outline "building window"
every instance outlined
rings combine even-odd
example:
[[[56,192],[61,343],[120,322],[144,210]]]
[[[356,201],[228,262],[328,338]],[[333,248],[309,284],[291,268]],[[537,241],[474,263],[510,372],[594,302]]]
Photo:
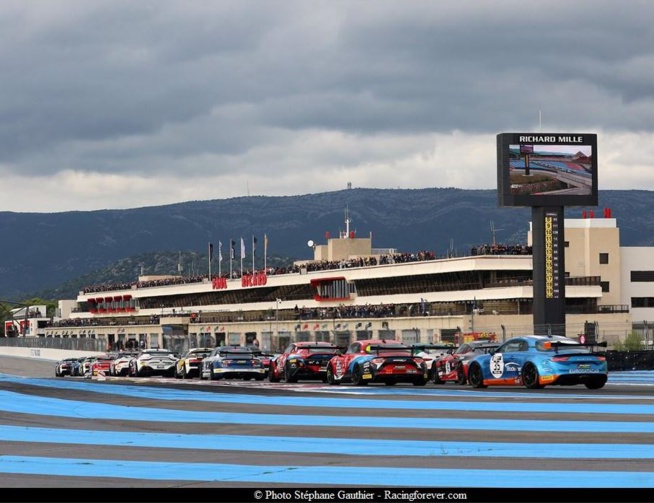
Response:
[[[654,271],[630,271],[631,278],[631,282],[654,282]]]
[[[600,253],[599,256],[599,263],[602,264],[608,264],[609,262],[609,254],[607,253]]]
[[[569,247],[569,241],[564,241],[564,247],[567,248]]]
[[[654,297],[631,297],[631,304],[632,308],[643,308],[654,307]]]
[[[609,282],[607,281],[600,281],[600,285],[603,293],[606,293],[610,292]]]

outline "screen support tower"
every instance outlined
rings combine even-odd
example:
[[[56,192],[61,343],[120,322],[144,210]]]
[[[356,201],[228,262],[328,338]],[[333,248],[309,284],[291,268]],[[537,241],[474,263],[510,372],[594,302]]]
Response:
[[[548,207],[534,206],[532,210],[532,220],[533,230],[532,234],[533,266],[533,313],[534,333],[544,335],[551,334],[566,335],[565,304],[565,268],[564,245],[564,206],[552,206]]]

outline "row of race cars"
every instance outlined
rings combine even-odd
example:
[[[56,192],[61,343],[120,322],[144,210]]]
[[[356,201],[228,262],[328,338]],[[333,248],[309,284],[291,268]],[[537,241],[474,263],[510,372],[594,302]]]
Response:
[[[421,344],[407,345],[395,340],[371,339],[355,341],[344,351],[329,342],[293,342],[282,353],[274,355],[265,353],[255,346],[222,346],[214,348],[193,348],[180,356],[167,349],[144,349],[137,353],[121,353],[104,355],[90,362],[86,375],[130,376],[135,377],[160,375],[185,379],[196,377],[209,380],[238,379],[294,383],[303,380],[320,380],[331,385],[350,383],[361,386],[376,382],[391,385],[406,382],[420,387],[430,382],[437,384],[453,382],[479,388],[490,386],[523,386],[530,389],[542,388],[548,385],[584,385],[589,389],[601,389],[608,380],[608,368],[605,355],[594,351],[594,347],[605,344],[584,344],[575,339],[554,335],[525,335],[500,343],[483,340],[467,342],[457,348],[440,344]],[[56,364],[55,376],[75,375],[73,358],[67,358]]]

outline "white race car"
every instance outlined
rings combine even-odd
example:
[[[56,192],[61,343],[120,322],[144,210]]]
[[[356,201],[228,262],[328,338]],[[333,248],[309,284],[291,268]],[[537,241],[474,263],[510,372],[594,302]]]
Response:
[[[177,355],[170,350],[162,349],[143,349],[134,357],[129,362],[129,375],[133,377],[138,377],[158,375],[163,376],[174,376],[176,363],[178,359]]]
[[[112,376],[127,376],[129,373],[129,362],[138,355],[134,352],[119,352],[116,356],[111,362],[110,367],[109,374]]]

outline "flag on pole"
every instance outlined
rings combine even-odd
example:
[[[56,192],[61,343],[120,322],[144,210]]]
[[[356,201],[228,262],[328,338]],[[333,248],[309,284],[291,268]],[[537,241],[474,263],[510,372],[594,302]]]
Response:
[[[213,244],[209,241],[208,248],[208,277],[211,281],[212,275],[211,264],[213,256]]]
[[[253,234],[252,239],[252,270],[253,274],[255,270],[255,255],[256,249],[257,239]]]
[[[244,272],[243,271],[243,262],[245,255],[245,244],[243,239],[241,236],[241,247],[240,266],[240,277],[243,277]]]
[[[223,242],[219,241],[218,246],[218,255],[219,265],[218,276],[221,277],[221,264],[223,259],[222,254],[222,243]]]
[[[268,242],[268,238],[267,234],[264,234],[264,270],[268,269],[267,268],[267,256]]]
[[[232,261],[235,257],[235,247],[236,243],[235,240],[231,240],[231,253],[230,258]]]

